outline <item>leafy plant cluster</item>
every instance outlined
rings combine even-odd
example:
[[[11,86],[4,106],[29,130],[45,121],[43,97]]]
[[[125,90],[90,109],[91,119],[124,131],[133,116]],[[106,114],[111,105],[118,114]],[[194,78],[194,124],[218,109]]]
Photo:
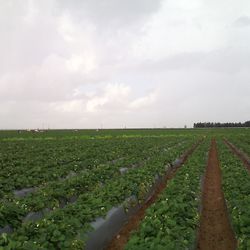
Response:
[[[55,180],[57,181],[50,182],[45,186],[42,187],[35,192],[30,194],[26,197],[18,199],[18,198],[8,199],[2,200],[2,204],[0,206],[0,227],[3,227],[10,224],[14,229],[20,226],[25,215],[26,215],[30,212],[40,211],[44,209],[54,210],[63,206],[76,200],[78,196],[84,192],[90,192],[97,186],[103,186],[105,182],[119,176],[120,174],[119,169],[125,166],[129,168],[143,166],[151,158],[157,157],[165,147],[174,147],[180,139],[178,138],[170,138],[168,141],[162,140],[153,145],[150,143],[144,145],[144,149],[137,147],[132,142],[130,146],[134,146],[134,151],[128,156],[115,161],[114,163],[102,164],[99,165],[90,169],[85,169],[70,177],[61,181]],[[183,145],[190,142],[186,141]],[[140,149],[141,153],[138,153]]]
[[[209,142],[207,139],[193,154],[183,166],[178,171],[173,179],[169,181],[166,188],[159,198],[157,202],[152,205],[146,212],[145,217],[140,226],[139,230],[134,233],[126,245],[125,249],[129,250],[158,249],[166,249],[170,250],[181,249],[187,249],[194,248],[197,227],[199,222],[199,209],[198,209],[200,201],[199,199],[201,190],[200,182],[206,163],[206,157],[209,147]]]
[[[124,152],[125,148],[113,141],[109,142],[99,140],[95,142],[90,140],[85,141],[81,140],[75,141],[68,141],[41,141],[1,142],[0,161],[0,167],[1,175],[0,179],[2,194],[12,191],[15,189],[19,189],[41,185],[49,181],[53,181],[57,178],[63,178],[72,170],[77,171],[80,169],[92,166],[113,159],[123,152]]]
[[[112,207],[120,205],[130,196],[135,195],[138,199],[142,201],[147,193],[154,184],[156,175],[163,175],[166,171],[166,164],[172,162],[193,144],[195,139],[189,136],[188,142],[168,149],[164,148],[157,154],[151,158],[141,167],[137,168],[133,168],[123,175],[119,175],[105,182],[105,185],[98,185],[98,183],[93,183],[94,189],[82,193],[78,198],[76,202],[72,204],[68,204],[63,208],[54,210],[49,213],[42,219],[36,222],[31,222],[23,223],[13,234],[9,235],[3,234],[0,239],[0,245],[5,249],[79,249],[83,247],[86,240],[86,235],[91,229],[91,222],[101,216],[105,216]],[[143,139],[141,143],[147,143]],[[136,154],[140,154],[139,148]]]
[[[240,150],[249,156],[250,156],[250,136],[246,134],[243,135],[233,136],[228,137],[227,135],[227,137],[232,144],[233,142],[233,146],[234,145]]]
[[[235,156],[231,152],[223,143],[224,142],[220,141],[219,148],[219,153],[221,163],[223,178],[223,189],[232,223],[232,225],[239,243],[238,248],[244,250],[250,249],[250,177],[249,173],[240,160]]]
[[[96,166],[119,158],[134,155],[133,152],[139,150],[143,151],[145,149],[157,145],[162,140],[158,138],[136,138],[132,139],[126,138],[121,139],[99,140],[56,140],[50,141],[46,140],[36,141],[0,141],[0,198],[3,198],[5,194],[10,194],[13,190],[31,187],[35,187],[46,184],[47,182],[56,180],[60,178],[64,178],[72,171],[77,172],[86,169],[91,169]]]

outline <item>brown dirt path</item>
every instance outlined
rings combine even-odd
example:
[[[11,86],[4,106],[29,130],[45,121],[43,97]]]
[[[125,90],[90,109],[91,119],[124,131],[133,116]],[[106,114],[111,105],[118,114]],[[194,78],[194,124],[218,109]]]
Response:
[[[120,234],[116,235],[107,247],[106,250],[123,250],[126,244],[129,239],[131,232],[135,230],[139,227],[140,223],[143,219],[145,215],[146,209],[154,203],[155,203],[158,197],[162,191],[166,188],[167,184],[168,181],[173,178],[178,169],[186,162],[188,158],[198,146],[202,143],[203,139],[202,139],[190,148],[180,159],[180,161],[177,166],[170,171],[165,177],[163,182],[158,186],[157,187],[152,197],[144,204],[142,206],[129,220],[123,227],[119,233]]]
[[[200,226],[198,234],[197,249],[202,250],[232,250],[236,249],[237,243],[228,217],[226,204],[225,201],[221,185],[221,172],[218,158],[216,144],[216,140],[212,139],[208,162],[205,175],[203,191],[202,198],[202,209],[201,213]]]
[[[235,155],[239,158],[240,158],[240,159],[248,170],[250,173],[250,160],[246,154],[242,152],[234,145],[226,139],[223,140],[224,142]]]

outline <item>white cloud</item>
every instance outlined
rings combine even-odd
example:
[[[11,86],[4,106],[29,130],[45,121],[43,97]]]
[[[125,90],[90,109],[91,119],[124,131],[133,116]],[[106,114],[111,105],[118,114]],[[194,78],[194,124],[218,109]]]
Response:
[[[191,125],[195,121],[207,118],[217,120],[242,120],[247,119],[250,102],[249,76],[250,34],[249,24],[250,2],[243,0],[239,3],[232,0],[212,1],[193,0],[189,1],[147,0],[88,0],[84,1],[48,0],[10,0],[0,2],[0,33],[1,37],[0,52],[0,98],[1,128],[10,128],[38,126],[45,123],[55,127],[98,127],[102,122],[106,127],[137,126],[182,126],[187,123]]]
[[[85,110],[83,110],[83,105],[84,105],[82,100],[80,100],[76,99],[78,100],[73,100],[61,102],[51,103],[50,105],[55,111],[65,113],[80,113]]]
[[[149,95],[142,97],[138,98],[131,102],[129,106],[133,109],[137,109],[146,108],[151,105],[156,101],[156,93],[150,93]]]
[[[62,14],[58,19],[58,31],[59,33],[66,42],[70,43],[75,41],[76,32],[77,32],[75,27],[68,14]]]
[[[95,61],[94,57],[91,57],[91,55],[86,55],[83,59],[83,56],[77,55],[72,55],[71,58],[66,61],[66,65],[68,70],[73,73],[79,71],[79,70],[85,73],[88,73],[96,68]]]
[[[87,112],[95,112],[98,110],[102,110],[105,105],[111,105],[115,109],[120,106],[123,106],[126,102],[128,98],[128,96],[131,90],[129,87],[121,84],[108,84],[105,88],[103,93],[99,96],[94,96],[88,100],[88,101],[86,105]]]

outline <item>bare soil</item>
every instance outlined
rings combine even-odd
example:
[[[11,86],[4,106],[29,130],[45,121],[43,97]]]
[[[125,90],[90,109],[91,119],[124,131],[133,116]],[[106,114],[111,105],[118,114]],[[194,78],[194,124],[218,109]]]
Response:
[[[106,250],[120,250],[124,249],[125,246],[130,237],[131,232],[139,228],[140,223],[143,219],[144,218],[146,209],[154,203],[155,203],[158,197],[162,191],[166,188],[167,184],[168,181],[173,178],[179,167],[185,163],[188,158],[202,141],[199,141],[199,142],[192,146],[181,158],[178,164],[170,171],[168,173],[165,177],[163,182],[158,185],[153,195],[147,202],[142,205],[138,211],[134,215],[130,217],[129,221],[125,224],[121,230],[118,235],[116,235],[107,247]]]
[[[198,234],[197,245],[197,249],[202,250],[234,250],[237,246],[237,242],[228,217],[227,209],[221,184],[221,171],[218,158],[216,145],[216,141],[213,139],[211,143],[208,162],[205,175],[203,191],[202,198],[202,209],[201,213],[200,226]]]
[[[250,159],[242,152],[235,146],[230,142],[228,140],[224,139],[224,142],[235,155],[240,158],[243,163],[248,170],[250,171]]]

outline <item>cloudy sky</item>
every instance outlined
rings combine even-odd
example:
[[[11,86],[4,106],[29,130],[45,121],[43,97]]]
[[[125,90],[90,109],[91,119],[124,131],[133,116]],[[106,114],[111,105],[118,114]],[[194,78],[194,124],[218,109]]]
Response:
[[[250,119],[250,0],[242,0],[109,0],[0,0],[0,129],[9,128],[41,128],[45,127],[56,128],[141,127],[175,127],[192,126],[193,122],[204,121],[244,121]]]

